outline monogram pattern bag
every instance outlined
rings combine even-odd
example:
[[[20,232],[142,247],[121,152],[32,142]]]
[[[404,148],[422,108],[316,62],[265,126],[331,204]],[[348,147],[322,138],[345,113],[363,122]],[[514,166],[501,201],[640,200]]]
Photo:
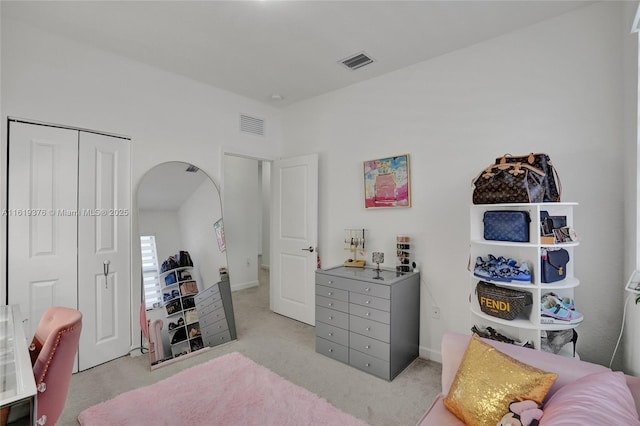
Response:
[[[499,210],[497,211],[486,211],[483,217],[484,231],[483,235],[485,240],[505,241],[514,242],[529,242],[529,237],[530,217],[528,211],[519,211]]]
[[[482,312],[488,315],[507,320],[512,320],[526,313],[525,307],[532,305],[533,301],[532,295],[530,292],[501,287],[483,281],[479,281],[476,287],[476,291],[479,305]]]
[[[517,156],[512,156],[508,153],[501,157],[495,159],[495,164],[517,163],[527,164],[541,170],[545,175],[544,179],[542,183],[544,190],[543,202],[560,202],[561,194],[561,186],[558,174],[548,155],[543,153],[531,153],[527,155]]]
[[[543,201],[544,197],[544,189],[543,182],[545,175],[541,170],[527,164],[517,163],[507,163],[503,164],[492,165],[487,168],[476,177],[473,182],[473,204],[525,203],[538,203]]]

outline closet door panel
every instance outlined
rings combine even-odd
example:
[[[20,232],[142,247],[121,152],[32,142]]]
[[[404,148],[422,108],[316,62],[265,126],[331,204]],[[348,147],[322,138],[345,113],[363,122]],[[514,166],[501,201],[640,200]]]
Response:
[[[79,174],[78,203],[83,214],[78,219],[79,240],[78,296],[79,308],[84,313],[84,327],[90,331],[81,335],[80,371],[128,353],[131,345],[130,330],[130,178],[129,143],[124,139],[80,131]]]
[[[18,304],[28,324],[27,335],[33,334],[44,311],[54,305],[76,308],[77,304],[76,279],[77,247],[77,156],[78,132],[72,130],[11,121],[9,125],[9,148],[8,211],[8,296],[10,304]]]

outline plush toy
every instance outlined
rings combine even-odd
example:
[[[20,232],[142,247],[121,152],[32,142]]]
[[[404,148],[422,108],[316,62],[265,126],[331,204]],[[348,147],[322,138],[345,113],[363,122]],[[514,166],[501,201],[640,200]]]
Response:
[[[539,420],[542,416],[543,412],[535,401],[526,400],[519,402],[512,402],[509,407],[509,413],[505,414],[497,425],[498,426],[539,426]]]

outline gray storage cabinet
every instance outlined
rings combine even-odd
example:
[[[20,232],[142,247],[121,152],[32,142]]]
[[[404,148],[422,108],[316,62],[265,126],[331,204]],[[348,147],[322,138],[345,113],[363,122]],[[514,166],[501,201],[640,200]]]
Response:
[[[329,269],[316,271],[316,351],[327,356],[387,380],[392,380],[418,356],[419,334],[419,312],[420,294],[419,273],[384,270],[377,272],[372,268],[356,268],[339,266]]]
[[[237,339],[236,328],[231,295],[230,284],[228,280],[223,280],[200,292],[195,296],[195,300],[199,319],[202,338],[204,346],[213,347]]]

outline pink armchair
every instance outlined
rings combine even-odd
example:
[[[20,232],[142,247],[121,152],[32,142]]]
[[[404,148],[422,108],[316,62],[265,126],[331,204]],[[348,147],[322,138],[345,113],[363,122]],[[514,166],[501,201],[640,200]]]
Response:
[[[45,312],[40,321],[30,347],[34,375],[38,391],[37,398],[37,409],[36,418],[39,425],[55,424],[63,410],[65,404],[79,342],[82,325],[82,315],[80,311],[73,309],[61,307],[52,307]]]

